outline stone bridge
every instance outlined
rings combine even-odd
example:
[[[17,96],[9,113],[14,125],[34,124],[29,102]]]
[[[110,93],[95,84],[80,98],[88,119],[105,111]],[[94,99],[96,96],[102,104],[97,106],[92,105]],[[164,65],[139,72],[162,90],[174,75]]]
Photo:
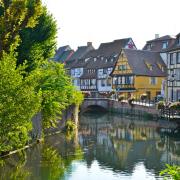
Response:
[[[82,104],[80,108],[81,113],[92,109],[97,110],[95,109],[110,111],[110,112],[114,112],[122,114],[137,115],[143,115],[143,117],[146,113],[148,116],[155,117],[157,118],[159,115],[159,113],[154,106],[151,106],[136,104],[134,102],[133,106],[131,106],[126,102],[119,102],[115,100],[107,98],[85,98],[83,103]]]
[[[94,107],[95,108],[99,108],[99,109],[108,111],[110,104],[111,99],[105,98],[85,98],[84,101],[81,106],[81,112],[83,112],[89,110],[89,109]]]

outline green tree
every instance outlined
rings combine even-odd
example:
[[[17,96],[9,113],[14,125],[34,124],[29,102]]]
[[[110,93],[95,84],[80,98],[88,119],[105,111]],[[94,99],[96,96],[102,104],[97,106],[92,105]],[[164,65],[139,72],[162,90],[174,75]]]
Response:
[[[2,57],[3,53],[3,51],[7,53],[9,53],[16,49],[20,42],[20,38],[19,33],[23,28],[32,28],[36,25],[38,21],[38,17],[42,14],[42,9],[41,0],[0,0],[0,57]]]
[[[51,61],[46,61],[45,63],[38,68],[31,72],[30,78],[35,80],[38,82],[37,85],[37,92],[40,90],[42,93],[42,103],[41,107],[43,118],[43,124],[44,128],[53,127],[57,126],[57,122],[61,117],[62,111],[70,105],[75,104],[79,104],[82,102],[83,98],[82,93],[77,91],[76,90],[74,86],[72,85],[70,77],[68,76],[67,75],[63,65],[62,64]]]
[[[31,129],[31,119],[36,113],[40,111],[41,99],[41,95],[42,95],[41,91],[34,91],[37,85],[36,81],[27,76],[24,79],[24,74],[25,72],[23,67],[16,68],[16,60],[13,55],[2,54],[4,55],[0,62],[0,120],[0,152],[7,151],[17,148],[23,147],[26,143],[28,139],[28,133]]]
[[[56,43],[57,27],[56,22],[51,14],[49,13],[48,12],[46,7],[43,7],[43,10],[41,15],[38,19],[38,24],[33,28],[23,28],[20,32],[21,43],[17,50],[18,54],[18,64],[23,64],[27,59],[28,68],[27,70],[29,71],[36,68],[38,65],[42,63],[42,61],[49,59],[53,57],[56,47]]]

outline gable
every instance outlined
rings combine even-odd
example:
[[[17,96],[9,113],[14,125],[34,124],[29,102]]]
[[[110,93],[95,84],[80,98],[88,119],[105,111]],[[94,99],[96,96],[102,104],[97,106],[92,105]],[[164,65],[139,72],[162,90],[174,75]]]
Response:
[[[125,47],[125,48],[132,49],[137,49],[132,39],[130,38]]]
[[[118,75],[116,74],[120,75],[123,74],[121,75],[126,74],[132,74],[132,70],[130,66],[127,58],[124,52],[125,51],[121,51],[121,53],[117,61],[113,71],[112,74],[113,75]]]

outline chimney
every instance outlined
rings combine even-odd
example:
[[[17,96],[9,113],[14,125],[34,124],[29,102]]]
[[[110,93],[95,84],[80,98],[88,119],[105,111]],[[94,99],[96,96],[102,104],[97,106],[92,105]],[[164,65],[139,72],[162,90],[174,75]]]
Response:
[[[155,39],[159,38],[159,34],[155,34]]]
[[[87,46],[90,47],[92,46],[92,42],[87,42]]]

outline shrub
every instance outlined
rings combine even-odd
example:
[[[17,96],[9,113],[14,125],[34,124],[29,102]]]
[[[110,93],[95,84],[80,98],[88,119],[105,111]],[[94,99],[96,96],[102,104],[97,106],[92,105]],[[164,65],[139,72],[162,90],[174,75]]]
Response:
[[[165,106],[165,102],[163,101],[159,101],[157,104],[157,109],[160,110],[164,108]]]
[[[170,165],[168,165],[168,164],[166,165],[167,168],[166,169],[160,172],[160,174],[162,176],[162,175],[168,176],[168,178],[165,178],[165,179],[170,179],[171,178],[171,179],[173,179],[173,180],[179,180],[180,179],[180,166],[176,166],[174,165],[174,166],[170,166]],[[170,176],[170,178],[169,177]]]

